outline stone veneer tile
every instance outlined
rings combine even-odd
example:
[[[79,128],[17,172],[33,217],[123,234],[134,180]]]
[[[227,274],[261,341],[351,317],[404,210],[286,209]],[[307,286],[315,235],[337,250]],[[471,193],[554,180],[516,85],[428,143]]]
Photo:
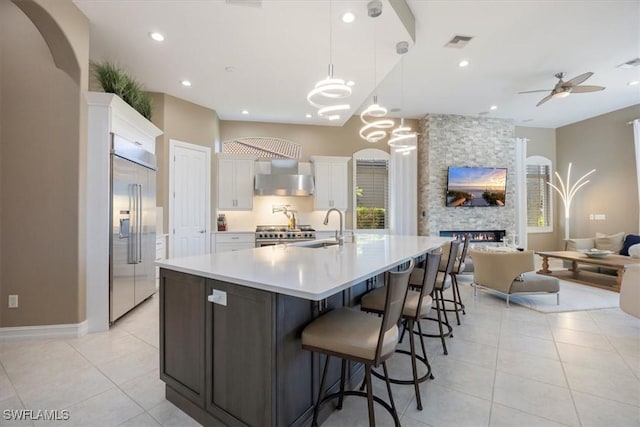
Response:
[[[516,231],[515,188],[515,126],[511,120],[448,115],[429,114],[419,121],[418,156],[418,202],[419,214],[418,231],[420,235],[438,236],[440,230],[472,230],[505,229],[508,235],[514,235]],[[445,208],[445,197],[447,181],[447,168],[450,166],[506,167],[508,169],[506,203],[505,207],[467,208]]]

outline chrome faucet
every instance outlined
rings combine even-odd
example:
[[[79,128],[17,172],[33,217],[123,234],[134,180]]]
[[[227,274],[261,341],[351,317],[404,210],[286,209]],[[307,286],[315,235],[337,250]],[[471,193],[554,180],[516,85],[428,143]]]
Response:
[[[339,232],[337,232],[336,237],[337,240],[339,245],[342,246],[344,243],[343,217],[342,213],[339,209],[335,208],[330,208],[327,212],[323,222],[324,225],[328,225],[329,215],[332,211],[338,212],[340,221],[339,224]]]

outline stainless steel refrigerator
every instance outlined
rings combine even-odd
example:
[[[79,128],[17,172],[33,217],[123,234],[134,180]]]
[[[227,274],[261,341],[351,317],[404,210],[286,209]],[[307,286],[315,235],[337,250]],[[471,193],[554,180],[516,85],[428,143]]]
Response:
[[[156,205],[156,160],[153,154],[144,150],[140,146],[117,135],[112,135],[111,166],[111,217],[112,231],[110,241],[109,322],[113,322],[150,296],[156,291],[154,262],[155,258],[156,223],[155,219]]]

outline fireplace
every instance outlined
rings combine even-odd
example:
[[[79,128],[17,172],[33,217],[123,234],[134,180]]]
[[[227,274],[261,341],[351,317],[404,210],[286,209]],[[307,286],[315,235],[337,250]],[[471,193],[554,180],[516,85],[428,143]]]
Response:
[[[463,235],[468,233],[471,239],[470,242],[501,242],[506,234],[506,230],[443,230],[439,231],[439,237],[452,237],[456,239],[461,239]]]

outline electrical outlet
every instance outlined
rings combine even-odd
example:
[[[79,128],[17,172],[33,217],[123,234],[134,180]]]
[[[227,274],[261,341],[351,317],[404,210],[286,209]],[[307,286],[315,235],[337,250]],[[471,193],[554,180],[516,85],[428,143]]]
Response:
[[[595,218],[594,219],[594,214],[590,214],[589,216],[589,220],[594,220]]]
[[[606,215],[604,214],[595,214],[594,217],[595,220],[606,220]]]
[[[8,298],[8,308],[18,308],[18,295],[9,295]]]

